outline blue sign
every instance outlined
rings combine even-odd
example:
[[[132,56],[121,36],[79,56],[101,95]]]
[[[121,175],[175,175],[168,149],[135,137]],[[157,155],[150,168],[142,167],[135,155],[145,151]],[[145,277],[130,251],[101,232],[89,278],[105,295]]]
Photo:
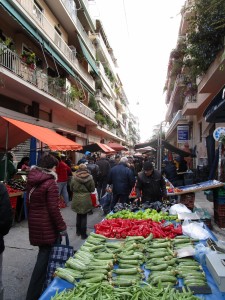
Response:
[[[182,126],[177,126],[177,143],[183,143],[189,140],[189,126],[187,125],[180,125]]]

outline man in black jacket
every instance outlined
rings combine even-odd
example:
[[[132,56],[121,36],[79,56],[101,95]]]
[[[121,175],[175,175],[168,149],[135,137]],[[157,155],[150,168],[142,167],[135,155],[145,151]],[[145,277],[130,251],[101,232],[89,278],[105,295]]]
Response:
[[[129,196],[131,191],[134,186],[135,182],[135,177],[133,172],[127,165],[128,161],[127,157],[122,157],[120,160],[119,164],[118,164],[111,169],[109,175],[108,184],[112,185],[113,199],[112,203],[111,204],[111,209],[113,209],[117,202],[124,203],[128,203],[129,201]]]
[[[110,169],[111,169],[109,162],[106,157],[106,155],[105,153],[101,153],[99,160],[96,161],[96,165],[98,165],[99,169],[99,173],[97,186],[98,198],[101,199],[101,197],[105,195],[107,185],[107,181]]]
[[[167,198],[166,183],[163,177],[159,171],[155,170],[152,163],[148,161],[145,161],[143,165],[143,171],[139,172],[137,178],[136,188],[137,198],[141,198],[143,203],[144,202],[148,201],[149,202],[162,201],[162,198]]]
[[[10,228],[12,224],[13,217],[12,212],[11,205],[9,200],[9,196],[6,188],[4,184],[0,182],[0,300],[3,300],[3,294],[2,275],[2,268],[3,256],[3,252],[5,248],[4,243],[4,238],[2,237],[8,233]]]

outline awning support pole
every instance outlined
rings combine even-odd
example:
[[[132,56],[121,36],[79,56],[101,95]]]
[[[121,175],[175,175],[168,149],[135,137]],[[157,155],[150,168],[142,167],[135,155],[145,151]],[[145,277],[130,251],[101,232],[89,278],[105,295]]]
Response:
[[[5,148],[5,164],[4,168],[5,166],[4,175],[4,182],[8,181],[7,180],[7,175],[8,171],[7,173],[8,169],[7,171],[8,159],[8,154],[7,156],[8,150],[8,145],[9,129],[9,122],[7,122],[6,127],[6,139],[5,143],[6,141]]]

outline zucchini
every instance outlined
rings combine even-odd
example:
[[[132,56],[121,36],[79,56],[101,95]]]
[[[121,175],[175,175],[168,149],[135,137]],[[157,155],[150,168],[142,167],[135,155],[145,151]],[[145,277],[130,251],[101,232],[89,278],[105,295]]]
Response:
[[[113,273],[123,275],[121,274],[125,275],[129,275],[136,274],[138,273],[138,268],[131,268],[129,269],[115,269],[114,268]]]
[[[92,232],[88,235],[91,237],[102,240],[102,241],[106,241],[106,237],[100,234],[97,234],[93,232]]]
[[[162,271],[167,269],[168,268],[168,264],[164,263],[163,264],[157,265],[146,265],[145,267],[146,269],[150,269],[152,271]]]

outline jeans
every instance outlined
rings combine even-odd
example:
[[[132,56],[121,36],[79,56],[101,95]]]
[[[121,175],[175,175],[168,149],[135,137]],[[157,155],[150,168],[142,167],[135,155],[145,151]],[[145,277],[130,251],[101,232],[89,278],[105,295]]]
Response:
[[[58,185],[59,191],[59,195],[62,196],[67,206],[69,203],[69,198],[67,188],[67,182],[59,182],[57,183]]]
[[[102,178],[101,177],[98,181],[97,188],[98,195],[98,199],[102,199],[100,198],[103,197],[106,191],[107,183],[107,176],[106,176]]]
[[[48,264],[49,257],[51,249],[51,245],[48,245],[44,246],[39,246],[39,250],[36,263],[32,274],[27,293],[26,300],[38,300],[42,293],[44,284],[45,282],[46,275]]]

